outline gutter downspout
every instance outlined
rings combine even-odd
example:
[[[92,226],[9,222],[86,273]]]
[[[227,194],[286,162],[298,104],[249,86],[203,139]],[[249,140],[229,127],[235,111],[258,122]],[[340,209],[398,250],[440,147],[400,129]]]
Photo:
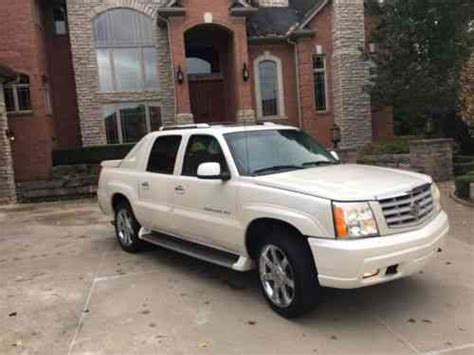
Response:
[[[288,37],[287,42],[291,45],[293,45],[294,52],[295,70],[296,75],[297,97],[298,121],[300,129],[304,129],[304,124],[302,115],[301,100],[300,79],[300,72],[298,62],[299,64],[299,58],[297,46],[297,42],[293,41],[289,38]]]

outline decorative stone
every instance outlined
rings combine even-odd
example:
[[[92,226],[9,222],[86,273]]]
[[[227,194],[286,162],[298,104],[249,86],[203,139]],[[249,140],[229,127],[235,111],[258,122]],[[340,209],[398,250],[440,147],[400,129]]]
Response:
[[[256,122],[256,118],[255,111],[252,109],[245,109],[237,111],[236,120],[239,123],[246,123],[253,124]]]
[[[192,113],[179,113],[181,114],[177,114],[175,120],[175,124],[178,125],[193,124],[194,122],[194,117]]]
[[[453,140],[443,138],[441,139],[432,139],[414,140],[410,142],[410,161],[412,169],[431,176],[435,181],[447,181],[453,179],[452,146]]]

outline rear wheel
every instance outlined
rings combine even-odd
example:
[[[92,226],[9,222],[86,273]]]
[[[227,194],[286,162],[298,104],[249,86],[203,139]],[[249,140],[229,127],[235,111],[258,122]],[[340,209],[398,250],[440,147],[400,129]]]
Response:
[[[115,230],[117,239],[121,247],[126,251],[132,253],[138,252],[143,246],[144,242],[138,238],[138,234],[141,227],[134,215],[129,203],[125,202],[120,202],[115,210]]]
[[[314,264],[313,257],[304,239],[300,236],[284,230],[273,231],[271,236],[264,241],[260,249],[258,260],[259,279],[263,294],[272,309],[281,315],[287,318],[293,318],[308,312],[312,310],[318,303],[320,299],[320,287],[318,282],[316,269]]]

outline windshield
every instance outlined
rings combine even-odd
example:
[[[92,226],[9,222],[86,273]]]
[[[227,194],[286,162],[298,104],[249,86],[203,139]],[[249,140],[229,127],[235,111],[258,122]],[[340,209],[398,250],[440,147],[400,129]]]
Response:
[[[278,172],[301,169],[337,163],[330,153],[310,136],[302,131],[290,129],[249,131],[225,134],[225,138],[228,144],[240,174],[244,176],[252,176],[270,174]]]

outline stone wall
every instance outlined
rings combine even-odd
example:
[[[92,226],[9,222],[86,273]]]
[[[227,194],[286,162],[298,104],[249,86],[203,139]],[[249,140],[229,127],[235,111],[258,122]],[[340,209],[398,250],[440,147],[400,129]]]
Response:
[[[445,181],[453,179],[453,164],[452,139],[441,139],[414,140],[410,142],[410,162],[412,169],[430,175],[436,181]]]
[[[70,37],[75,75],[82,140],[84,146],[106,144],[105,126],[102,117],[102,105],[117,102],[156,102],[160,104],[163,123],[168,124],[174,122],[174,83],[168,39],[168,32],[166,27],[155,26],[156,30],[156,45],[158,53],[158,70],[160,82],[160,91],[153,92],[101,93],[99,88],[97,63],[94,42],[92,20],[100,13],[113,8],[124,7],[138,11],[152,17],[155,23],[157,22],[156,11],[163,0],[67,0]]]
[[[359,164],[373,165],[376,166],[392,168],[408,170],[412,170],[410,159],[410,154],[383,154],[379,155],[367,155],[359,158],[358,161]]]
[[[332,0],[333,10],[332,27],[333,37],[333,84],[335,121],[341,127],[342,138],[341,147],[360,147],[372,140],[372,136],[370,98],[368,93],[364,91],[364,87],[368,83],[369,73],[368,65],[364,57],[363,50],[365,45],[364,10],[364,0]]]
[[[9,139],[6,135],[8,128],[8,122],[5,107],[3,85],[0,77],[0,204],[16,203],[16,193],[15,189],[13,165],[11,148]]]

